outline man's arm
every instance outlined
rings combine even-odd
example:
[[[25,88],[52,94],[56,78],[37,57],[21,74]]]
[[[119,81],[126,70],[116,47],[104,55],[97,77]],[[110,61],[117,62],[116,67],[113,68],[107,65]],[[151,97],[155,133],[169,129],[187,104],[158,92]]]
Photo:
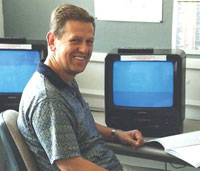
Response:
[[[128,144],[132,146],[133,147],[137,147],[143,144],[143,137],[140,131],[136,130],[127,131],[117,130],[116,130],[115,134],[115,138],[117,138],[120,142],[124,144]],[[111,140],[111,137],[113,128],[106,127],[101,125],[97,123],[96,122],[96,126],[99,133],[103,136],[104,140]]]
[[[75,158],[65,159],[60,159],[55,162],[58,167],[61,171],[81,171],[85,170],[90,171],[107,171],[106,169],[102,168],[95,164],[89,161],[84,159],[81,157],[73,157]]]

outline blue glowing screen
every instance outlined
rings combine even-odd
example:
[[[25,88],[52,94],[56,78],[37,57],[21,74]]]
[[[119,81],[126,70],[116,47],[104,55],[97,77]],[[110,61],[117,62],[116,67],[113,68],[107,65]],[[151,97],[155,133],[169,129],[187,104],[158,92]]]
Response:
[[[174,80],[174,67],[172,62],[168,61],[127,61],[115,61],[113,67],[113,99],[114,105],[118,106],[135,107],[171,107],[173,104]]]
[[[21,93],[23,90],[28,81],[29,80],[36,69],[39,61],[40,59],[40,54],[38,51],[20,50],[0,50],[0,93]]]

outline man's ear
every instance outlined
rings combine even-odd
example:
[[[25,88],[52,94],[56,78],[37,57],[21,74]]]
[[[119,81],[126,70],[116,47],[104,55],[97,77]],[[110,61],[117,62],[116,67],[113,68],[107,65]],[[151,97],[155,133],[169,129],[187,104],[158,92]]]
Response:
[[[55,46],[55,40],[56,36],[51,32],[48,32],[46,37],[48,45],[51,51],[55,51],[56,47]]]

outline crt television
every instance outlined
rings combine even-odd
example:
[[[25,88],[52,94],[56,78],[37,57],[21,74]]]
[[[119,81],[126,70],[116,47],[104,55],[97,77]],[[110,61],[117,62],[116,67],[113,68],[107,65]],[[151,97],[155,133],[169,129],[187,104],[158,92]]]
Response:
[[[183,123],[185,116],[185,67],[186,63],[184,51],[180,50],[160,49],[115,49],[108,53],[105,59],[105,119],[107,126],[115,128],[125,130],[138,129],[142,132],[144,136],[155,137],[161,137],[181,133],[183,129]]]
[[[29,40],[21,42],[19,41],[15,41],[11,39],[9,40],[5,39],[5,42],[3,41],[0,42],[0,79],[1,77],[0,84],[0,112],[9,109],[13,109],[18,111],[19,104],[23,90],[28,81],[36,69],[39,61],[44,61],[45,58],[47,54],[46,42],[37,40],[39,41],[34,40],[34,41]]]

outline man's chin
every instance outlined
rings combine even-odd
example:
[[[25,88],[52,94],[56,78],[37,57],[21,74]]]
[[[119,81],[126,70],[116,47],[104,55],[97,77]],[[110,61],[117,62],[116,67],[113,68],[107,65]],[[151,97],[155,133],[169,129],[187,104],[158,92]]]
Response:
[[[79,70],[71,72],[72,75],[76,76],[76,75],[81,73],[86,69],[83,69]]]

